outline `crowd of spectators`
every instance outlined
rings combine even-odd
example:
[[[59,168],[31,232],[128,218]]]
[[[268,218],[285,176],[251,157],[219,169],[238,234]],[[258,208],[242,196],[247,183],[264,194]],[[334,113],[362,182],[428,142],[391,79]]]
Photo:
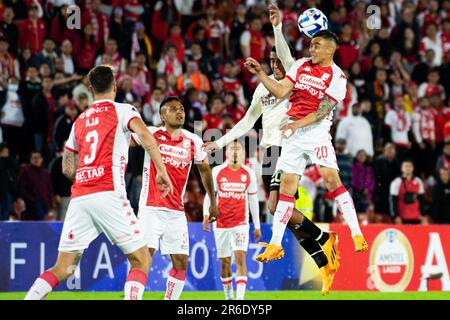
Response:
[[[118,86],[117,101],[134,104],[148,125],[160,126],[159,105],[165,95],[180,95],[186,111],[186,130],[200,132],[213,128],[224,132],[243,118],[258,82],[243,66],[244,58],[250,56],[262,62],[263,67],[270,73],[268,57],[274,43],[273,30],[268,18],[268,0],[85,0],[0,0],[0,220],[63,220],[69,199],[71,182],[62,175],[61,164],[64,143],[77,116],[93,102],[85,75],[96,63],[113,65]],[[298,58],[308,55],[308,40],[300,35],[297,26],[297,16],[308,7],[320,8],[329,17],[329,29],[339,35],[340,43],[335,61],[348,75],[347,96],[336,108],[332,132],[343,182],[352,192],[358,213],[364,222],[450,223],[450,69],[450,0],[359,1],[349,0],[287,0],[279,2],[283,17],[283,34]],[[126,180],[131,203],[136,209],[141,183],[143,149],[131,148]],[[185,194],[186,210],[190,221],[201,221],[204,192],[194,169]],[[380,7],[379,28],[371,29],[365,12],[369,3]],[[263,152],[260,148],[250,148],[247,155],[249,163],[258,171]],[[327,205],[322,192],[315,202],[315,212],[322,211]],[[340,221],[339,214],[321,218],[317,215],[315,220]],[[80,18],[67,9],[74,4],[80,7]],[[249,136],[260,138],[259,121]],[[261,184],[259,195],[263,207],[267,197]],[[68,20],[75,24],[78,17],[79,28],[68,28]]]

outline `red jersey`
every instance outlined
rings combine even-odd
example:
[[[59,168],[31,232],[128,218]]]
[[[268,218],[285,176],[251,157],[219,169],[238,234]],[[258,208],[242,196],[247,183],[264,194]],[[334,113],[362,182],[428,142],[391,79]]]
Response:
[[[216,129],[220,127],[222,120],[222,114],[223,113],[219,114],[206,113],[203,118],[206,121],[207,125],[206,129]]]
[[[221,165],[217,166],[212,169],[213,179],[216,193],[218,210],[219,213],[216,226],[218,228],[229,228],[241,225],[249,224],[249,204],[248,195],[257,194],[257,180],[255,172],[247,166],[243,165],[238,169],[234,170],[228,166],[228,162],[226,162]]]
[[[398,197],[398,211],[399,215],[402,219],[409,220],[420,220],[421,213],[420,210],[420,204],[419,199],[412,203],[405,203],[404,199],[406,192],[413,193],[419,195],[424,195],[424,187],[423,183],[419,178],[415,177],[410,180],[405,180],[399,176],[391,182],[390,189],[390,194]]]
[[[201,162],[208,156],[201,148],[203,142],[201,138],[195,134],[183,129],[180,137],[174,138],[168,133],[164,127],[149,127],[149,131],[152,132],[158,144],[162,159],[166,166],[167,172],[173,186],[173,194],[168,194],[165,198],[161,198],[161,193],[158,189],[156,183],[156,176],[157,172],[155,164],[151,160],[147,152],[145,155],[143,173],[143,183],[140,198],[139,206],[142,208],[146,206],[153,207],[160,207],[175,211],[184,213],[184,208],[183,199],[191,167],[193,161]],[[133,134],[132,139],[139,144],[140,142],[137,135]]]
[[[320,183],[322,181],[322,177],[317,165],[312,165],[305,170],[303,176],[308,178],[310,180],[316,185]]]
[[[71,198],[90,195],[101,192],[114,191],[126,196],[125,179],[125,172],[128,161],[128,152],[131,134],[129,127],[130,121],[135,118],[140,118],[140,114],[135,107],[127,104],[116,103],[111,100],[100,100],[95,102],[79,116],[73,125],[71,132],[65,146],[68,150],[78,154],[79,161],[75,180],[73,184]]]
[[[346,94],[346,85],[347,81],[345,76],[341,69],[335,64],[328,67],[322,67],[311,62],[311,58],[303,58],[296,61],[291,67],[286,76],[289,80],[293,82],[294,86],[292,90],[292,94],[289,99],[290,105],[287,115],[298,119],[302,119],[308,114],[316,111],[320,102],[324,95],[326,95],[337,103],[343,100]]]

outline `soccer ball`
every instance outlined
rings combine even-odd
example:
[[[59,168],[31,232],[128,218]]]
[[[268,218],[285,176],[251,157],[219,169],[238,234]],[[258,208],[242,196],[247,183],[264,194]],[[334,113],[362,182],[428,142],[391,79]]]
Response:
[[[321,30],[326,30],[328,27],[328,20],[323,12],[315,8],[311,8],[306,10],[299,16],[298,21],[298,25],[300,32],[309,38],[313,37],[315,33]]]

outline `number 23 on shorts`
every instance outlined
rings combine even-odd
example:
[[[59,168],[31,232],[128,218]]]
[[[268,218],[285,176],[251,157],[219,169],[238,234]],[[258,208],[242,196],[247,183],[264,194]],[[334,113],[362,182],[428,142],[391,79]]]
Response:
[[[324,158],[328,158],[328,151],[327,146],[320,146],[322,147],[318,147],[314,148],[314,150],[316,154],[318,160],[320,160]]]

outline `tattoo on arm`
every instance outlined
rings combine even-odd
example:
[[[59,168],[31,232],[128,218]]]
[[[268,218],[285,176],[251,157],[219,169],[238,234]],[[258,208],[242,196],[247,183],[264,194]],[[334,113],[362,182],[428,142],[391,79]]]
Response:
[[[315,111],[317,121],[323,120],[326,116],[328,116],[335,106],[336,104],[336,102],[332,100],[332,99],[325,95],[322,99],[320,103],[316,112]]]
[[[65,149],[63,156],[62,169],[63,173],[66,177],[72,181],[75,180],[76,172],[78,164],[78,155],[70,151],[66,150]]]

